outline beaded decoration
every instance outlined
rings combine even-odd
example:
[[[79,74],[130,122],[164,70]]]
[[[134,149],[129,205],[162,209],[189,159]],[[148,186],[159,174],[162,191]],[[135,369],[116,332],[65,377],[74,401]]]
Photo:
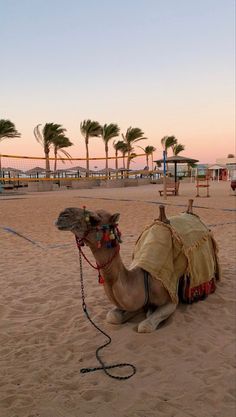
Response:
[[[101,248],[103,242],[104,242],[107,248],[112,248],[117,246],[117,244],[122,242],[121,239],[121,234],[119,230],[117,225],[113,225],[105,224],[100,227],[97,228],[96,233],[97,248]]]
[[[88,223],[90,222],[89,211],[86,210],[86,206],[83,206],[84,214],[85,221]]]
[[[111,248],[115,247],[120,243],[122,243],[120,230],[118,228],[118,224],[111,225],[109,224],[103,224],[102,226],[98,226],[96,229],[96,236],[97,248],[101,248],[102,247],[102,243],[106,243],[105,244],[107,248]],[[84,218],[87,224],[88,223],[90,222],[89,210],[86,210],[86,206],[83,206],[84,214]]]

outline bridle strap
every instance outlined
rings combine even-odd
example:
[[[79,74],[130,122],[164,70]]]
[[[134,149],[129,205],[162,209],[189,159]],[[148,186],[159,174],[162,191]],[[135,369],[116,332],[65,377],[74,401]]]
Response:
[[[82,250],[81,246],[83,245],[83,239],[85,238],[79,239],[76,235],[75,239],[76,239],[77,246],[81,254],[88,264],[94,269],[99,271],[109,265],[110,265],[113,260],[118,254],[120,250],[120,245],[118,244],[114,253],[110,259],[105,263],[100,265],[99,264],[93,265],[90,261],[86,256]]]
[[[144,272],[144,281],[145,297],[144,308],[148,306],[150,300],[149,289],[149,274],[145,269]]]

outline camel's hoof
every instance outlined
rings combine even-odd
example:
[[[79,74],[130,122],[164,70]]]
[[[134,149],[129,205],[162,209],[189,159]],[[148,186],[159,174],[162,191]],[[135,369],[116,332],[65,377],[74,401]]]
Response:
[[[155,330],[157,329],[147,320],[145,320],[139,324],[138,327],[138,333],[150,333],[154,331]]]
[[[123,321],[123,311],[118,309],[113,309],[107,313],[106,319],[108,323],[115,324],[121,324]]]

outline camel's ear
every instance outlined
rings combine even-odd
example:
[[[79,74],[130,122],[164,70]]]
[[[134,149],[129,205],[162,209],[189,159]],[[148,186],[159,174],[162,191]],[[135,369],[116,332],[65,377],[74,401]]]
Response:
[[[101,217],[95,212],[89,212],[89,220],[92,226],[97,226],[101,221]]]
[[[118,224],[120,215],[120,213],[116,213],[112,215],[109,220],[109,223],[113,225],[114,224]]]

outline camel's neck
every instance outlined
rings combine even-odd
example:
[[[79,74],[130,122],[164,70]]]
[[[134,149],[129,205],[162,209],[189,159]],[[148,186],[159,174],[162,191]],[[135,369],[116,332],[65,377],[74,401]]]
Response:
[[[141,298],[138,297],[134,303],[133,294],[133,287],[141,285],[143,288],[143,273],[141,269],[130,270],[126,268],[121,258],[119,251],[117,251],[117,247],[108,249],[104,248],[97,249],[93,245],[89,245],[98,265],[101,266],[101,274],[105,280],[104,289],[111,302],[121,309],[125,310],[138,309],[142,307],[144,294],[141,293]]]
[[[128,275],[128,271],[124,265],[121,258],[119,251],[119,246],[109,249],[105,248],[101,248],[97,249],[92,246],[89,246],[94,256],[98,266],[99,267],[106,282],[112,285],[116,283],[118,279],[122,279],[126,280],[126,275]]]

